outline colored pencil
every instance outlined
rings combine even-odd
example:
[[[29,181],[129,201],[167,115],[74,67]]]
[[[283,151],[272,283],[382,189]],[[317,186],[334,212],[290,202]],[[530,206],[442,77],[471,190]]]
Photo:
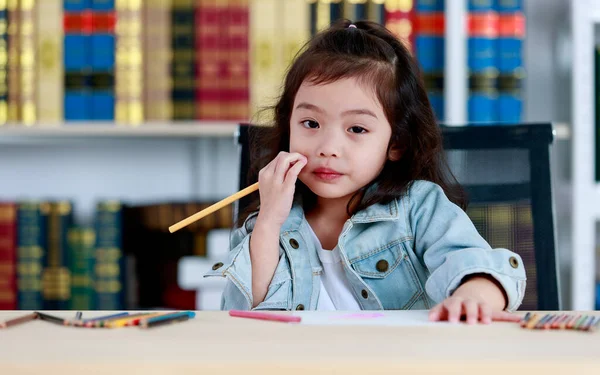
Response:
[[[37,319],[38,316],[36,312],[32,313],[15,318],[0,323],[0,328],[7,328],[16,325],[20,324]]]
[[[55,316],[39,312],[36,312],[37,316],[38,314],[39,319],[53,323],[64,325],[66,320],[60,317]]]
[[[522,325],[527,322],[530,318],[531,317],[531,313],[529,312],[527,312],[522,318],[520,322],[521,326]]]
[[[168,313],[162,312],[160,313],[156,313],[150,314],[147,316],[140,317],[132,319],[131,319],[125,323],[125,326],[135,326],[139,325],[141,321],[152,318],[164,315],[170,314],[172,313]]]
[[[545,314],[535,325],[533,328],[536,329],[542,329],[545,323],[546,322],[553,317],[553,314]]]
[[[142,328],[150,328],[164,325],[179,322],[188,320],[194,317],[196,313],[189,311],[185,312],[181,312],[170,314],[166,314],[152,318],[144,319],[139,322],[139,326]]]
[[[128,319],[134,317],[145,315],[148,313],[134,313],[136,314],[131,314],[126,317],[118,317],[100,320],[92,323],[92,327],[100,328],[108,326],[107,325],[107,324],[115,320],[124,319]]]
[[[534,313],[530,318],[525,324],[523,327],[524,328],[529,329],[533,329],[537,323],[542,317],[541,315]]]
[[[255,319],[272,321],[285,322],[301,322],[301,316],[295,316],[279,314],[270,313],[266,313],[255,311],[230,310],[229,315],[233,317],[238,317]]]
[[[553,323],[551,327],[553,329],[559,329],[563,323],[564,322],[565,322],[569,319],[570,315],[568,314],[563,314],[560,319],[559,319],[554,322]]]
[[[544,323],[543,328],[544,329],[551,329],[552,325],[556,322],[562,318],[563,314],[553,314],[551,319],[548,320]]]
[[[567,322],[566,327],[566,329],[573,329],[574,326],[579,319],[580,319],[581,315],[575,315]]]
[[[79,312],[76,312],[75,320],[81,320],[82,318],[83,313],[81,311],[77,311]]]
[[[581,325],[579,329],[582,331],[589,331],[589,329],[594,322],[595,321],[595,317],[590,315],[586,321]]]
[[[109,319],[117,318],[129,315],[129,313],[127,312],[123,312],[119,313],[92,318],[86,319],[79,321],[75,322],[77,326],[87,326],[87,324],[91,324],[97,321]]]
[[[581,315],[580,317],[573,326],[572,328],[576,330],[578,330],[583,322],[587,319],[587,315]]]
[[[105,324],[105,327],[110,328],[117,328],[126,326],[130,323],[134,321],[137,321],[149,318],[155,316],[160,315],[166,313],[145,313],[142,315],[138,315],[136,314],[126,317],[115,320],[110,321]]]
[[[600,329],[600,317],[599,315],[593,323],[592,323],[588,329],[588,331],[594,332]]]
[[[588,322],[590,318],[594,319],[593,318],[592,316],[584,315],[580,321],[578,322],[574,328],[577,330],[582,330]]]

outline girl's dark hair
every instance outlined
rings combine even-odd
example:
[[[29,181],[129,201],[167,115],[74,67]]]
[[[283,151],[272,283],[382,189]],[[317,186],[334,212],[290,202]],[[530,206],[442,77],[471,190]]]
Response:
[[[418,64],[402,42],[382,26],[374,22],[362,21],[354,23],[355,27],[347,27],[352,23],[347,20],[342,20],[320,33],[305,45],[288,70],[282,93],[274,108],[274,126],[262,129],[251,138],[251,164],[248,183],[256,181],[258,172],[281,151],[289,151],[290,119],[296,94],[303,81],[308,80],[313,84],[326,84],[345,78],[355,78],[373,88],[388,120],[392,127],[392,134],[388,148],[397,147],[404,150],[399,161],[387,161],[378,177],[354,195],[348,205],[348,214],[351,215],[373,204],[389,202],[405,193],[412,181],[427,180],[440,185],[448,198],[464,210],[466,206],[465,194],[448,167],[443,150],[441,130],[437,123],[425,89]],[[296,184],[296,199],[300,198],[306,210],[316,202],[316,197],[299,179]],[[248,205],[245,214],[240,215],[238,225],[250,213],[258,208],[258,194],[255,193],[253,202]]]

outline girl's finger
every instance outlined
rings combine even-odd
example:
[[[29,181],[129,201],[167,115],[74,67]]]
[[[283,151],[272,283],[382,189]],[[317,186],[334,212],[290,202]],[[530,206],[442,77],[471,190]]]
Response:
[[[479,305],[480,315],[480,321],[485,324],[490,324],[492,320],[492,312],[491,308],[488,304],[482,303]]]
[[[515,314],[504,311],[494,311],[492,314],[492,320],[494,321],[515,322],[519,322],[521,319],[521,317]]]
[[[304,160],[299,160],[295,162],[295,163],[287,172],[285,176],[284,183],[285,184],[289,186],[290,186],[294,185],[296,181],[299,174],[304,167],[308,163]]]
[[[437,321],[442,320],[442,314],[444,310],[444,308],[443,304],[438,304],[431,309],[429,313],[429,319],[432,321]]]
[[[274,174],[274,180],[283,183],[286,175],[291,165],[298,161],[307,159],[304,156],[297,153],[291,154],[284,154],[278,157],[278,161],[275,167]]]
[[[456,298],[449,298],[444,303],[446,309],[448,313],[448,321],[455,323],[459,322],[462,312],[463,308],[462,299]]]
[[[464,308],[466,315],[466,320],[467,324],[476,324],[478,320],[479,310],[479,308],[478,303],[472,300],[465,300],[463,303]]]

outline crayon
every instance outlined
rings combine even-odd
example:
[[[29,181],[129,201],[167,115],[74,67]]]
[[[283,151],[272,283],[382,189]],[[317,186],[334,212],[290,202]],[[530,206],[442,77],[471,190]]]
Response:
[[[39,312],[35,312],[37,313],[39,319],[53,323],[57,324],[64,325],[66,320],[60,317],[55,316]]]
[[[295,316],[279,314],[270,313],[266,313],[253,311],[230,310],[229,315],[233,317],[238,317],[256,319],[272,321],[285,322],[301,322],[301,316]]]

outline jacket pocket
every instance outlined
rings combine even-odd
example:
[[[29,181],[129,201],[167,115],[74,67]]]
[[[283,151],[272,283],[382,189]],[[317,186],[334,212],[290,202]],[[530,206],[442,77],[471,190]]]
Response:
[[[384,309],[411,309],[424,295],[423,289],[420,283],[415,270],[404,248],[404,243],[399,241],[394,241],[386,246],[367,252],[366,255],[356,258],[351,261],[351,266],[355,271],[363,280],[375,293],[383,305]]]

